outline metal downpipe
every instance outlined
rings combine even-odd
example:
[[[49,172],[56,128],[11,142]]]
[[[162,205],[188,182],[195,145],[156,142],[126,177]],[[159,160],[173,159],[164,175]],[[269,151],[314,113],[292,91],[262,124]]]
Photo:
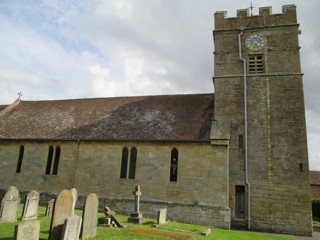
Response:
[[[245,60],[242,56],[241,37],[243,33],[243,31],[241,31],[238,36],[239,50],[239,57],[240,59],[243,63],[243,70],[244,78],[243,76],[244,105],[244,139],[245,159],[245,182],[247,186],[248,196],[248,229],[251,229],[251,186],[249,182],[248,169],[248,161],[247,140],[248,131],[247,114],[247,67],[246,58]]]
[[[76,145],[75,161],[73,173],[71,187],[72,188],[74,187],[75,179],[77,165],[78,157],[79,147],[80,143],[80,139],[78,139]]]

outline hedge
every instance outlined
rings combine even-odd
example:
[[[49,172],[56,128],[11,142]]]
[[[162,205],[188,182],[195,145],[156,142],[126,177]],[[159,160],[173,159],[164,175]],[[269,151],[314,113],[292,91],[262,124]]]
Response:
[[[312,199],[312,216],[313,218],[317,218],[320,219],[320,199]]]

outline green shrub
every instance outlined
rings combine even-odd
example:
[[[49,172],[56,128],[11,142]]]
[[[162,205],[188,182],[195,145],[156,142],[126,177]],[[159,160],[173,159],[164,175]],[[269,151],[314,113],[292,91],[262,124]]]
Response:
[[[315,219],[320,219],[320,199],[316,198],[314,199],[312,199],[312,217]]]

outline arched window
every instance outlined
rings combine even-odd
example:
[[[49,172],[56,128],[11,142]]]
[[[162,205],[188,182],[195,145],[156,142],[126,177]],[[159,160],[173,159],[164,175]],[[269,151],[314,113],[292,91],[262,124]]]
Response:
[[[135,179],[136,168],[137,156],[137,150],[135,147],[131,148],[130,153],[130,155],[127,147],[124,147],[122,151],[121,167],[120,172],[120,178],[127,179],[125,178],[131,179]]]
[[[16,173],[20,173],[21,172],[21,168],[24,154],[24,147],[22,144],[20,147],[18,162],[16,170]]]
[[[175,147],[173,150],[172,148],[171,155],[170,172],[170,181],[174,181],[175,182],[177,181],[178,171],[178,151]]]
[[[125,179],[127,175],[127,171],[128,159],[128,148],[126,147],[124,147],[122,151],[121,169],[120,174],[120,178],[124,178]]]
[[[57,146],[56,148],[54,162],[52,174],[55,175],[57,175],[58,171],[58,168],[59,164],[60,156],[61,151],[60,146]]]
[[[136,165],[137,154],[137,150],[134,146],[131,150],[130,156],[130,160],[129,175],[129,179],[135,179]]]
[[[50,146],[49,148],[47,162],[46,168],[46,172],[45,173],[49,175],[51,171],[52,160],[53,156],[54,150],[53,146]]]

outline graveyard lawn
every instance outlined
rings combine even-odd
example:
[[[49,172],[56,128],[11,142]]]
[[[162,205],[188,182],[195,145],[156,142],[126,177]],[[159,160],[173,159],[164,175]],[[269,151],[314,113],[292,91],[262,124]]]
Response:
[[[169,236],[174,234],[187,236],[186,238],[194,239],[213,240],[227,240],[231,239],[244,240],[275,240],[294,239],[292,238],[275,236],[271,234],[258,233],[243,231],[236,231],[220,229],[213,229],[212,234],[206,237],[198,235],[197,233],[205,231],[208,227],[189,224],[183,224],[172,222],[161,225],[165,228],[176,229],[182,230],[182,232],[157,228],[153,227],[157,220],[146,218],[145,223],[141,225],[132,224],[127,222],[128,216],[116,214],[117,217],[120,222],[127,226],[126,228],[97,227],[97,233],[96,237],[91,239],[101,240],[108,239],[126,240],[131,239],[159,240],[172,239],[168,237],[161,237],[167,234],[155,236],[147,234],[145,233],[152,233],[157,231],[160,233],[168,233]],[[41,222],[40,235],[40,239],[44,240],[48,239],[50,224],[50,218],[45,218],[45,206],[39,206],[38,215]],[[0,240],[6,240],[13,239],[14,233],[14,227],[16,223],[0,223]],[[20,203],[17,214],[18,218],[21,217],[23,205]],[[79,216],[83,215],[81,210],[75,210],[75,214]],[[97,217],[105,217],[104,213],[99,213]],[[144,231],[136,232],[135,229],[144,229]],[[195,233],[188,233],[189,231]]]

